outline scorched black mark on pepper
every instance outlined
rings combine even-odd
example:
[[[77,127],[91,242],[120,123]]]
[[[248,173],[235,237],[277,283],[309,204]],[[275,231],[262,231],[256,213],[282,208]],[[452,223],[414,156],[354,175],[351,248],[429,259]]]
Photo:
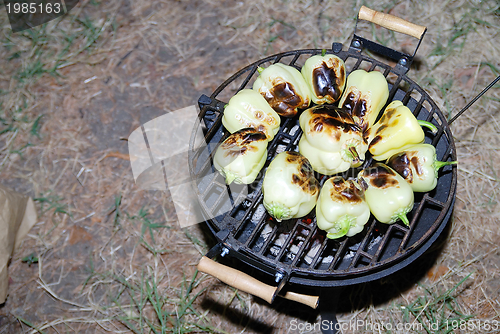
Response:
[[[414,178],[413,177],[412,166],[418,176],[422,176],[424,174],[424,170],[422,165],[418,158],[418,152],[414,151],[406,151],[395,155],[390,158],[387,163],[389,165],[399,174],[406,180],[410,183],[412,183]]]
[[[347,96],[342,106],[344,108],[353,116],[359,118],[358,124],[363,128],[361,129],[366,130],[368,124],[364,119],[368,109],[368,104],[365,98],[361,97],[361,93],[356,94],[352,92],[347,95]]]
[[[331,175],[343,172],[352,167],[357,167],[365,160],[365,156],[368,146],[364,140],[362,131],[348,112],[332,105],[321,105],[307,109],[300,115],[299,122],[303,134],[299,142],[299,152],[309,160],[315,171],[325,175]]]
[[[268,103],[269,106],[278,114],[284,117],[292,117],[296,115],[299,108],[305,108],[309,106],[311,100],[310,95],[310,90],[300,72],[295,67],[279,63],[275,63],[266,68],[258,67],[257,70],[259,75],[252,86],[253,90],[260,93]]]
[[[296,108],[300,107],[304,103],[303,99],[298,96],[294,88],[290,83],[286,82],[273,82],[273,87],[268,91],[263,94],[264,98],[268,101],[269,105],[279,114],[285,116],[293,116],[296,112]]]
[[[407,156],[405,152],[395,155],[388,160],[388,165],[389,165],[399,174],[406,180],[409,182],[413,182],[413,175],[412,171],[410,167],[410,161]]]
[[[356,203],[361,203],[363,200],[362,195],[359,189],[355,186],[353,182],[346,182],[341,176],[337,176],[332,179],[333,187],[330,192],[330,197],[334,200],[340,202],[351,203],[355,204]]]
[[[289,153],[286,158],[286,162],[292,164],[298,164],[299,166],[298,171],[300,172],[297,174],[292,174],[292,183],[296,184],[302,188],[302,190],[313,195],[317,194],[319,191],[312,167],[308,160],[300,154],[296,152],[287,152]]]
[[[382,189],[397,186],[399,182],[396,178],[396,173],[382,164],[376,164],[370,167],[363,170],[363,175],[369,182],[371,186]]]
[[[333,101],[337,101],[340,97],[342,93],[340,87],[342,87],[345,80],[345,72],[344,67],[340,67],[340,72],[338,77],[335,68],[340,66],[337,64],[330,68],[325,62],[322,62],[321,65],[313,70],[313,88],[318,98],[322,98],[326,96],[330,96]]]
[[[417,174],[418,175],[420,176],[424,174],[423,166],[421,164],[417,156],[418,152],[407,152],[407,154],[411,155],[409,156],[414,155],[410,160],[410,161],[414,168]]]
[[[311,129],[316,132],[326,131],[330,136],[339,140],[341,136],[341,132],[347,133],[350,132],[359,132],[362,130],[355,123],[351,116],[345,111],[333,106],[322,105],[312,108],[312,116],[309,121]]]
[[[251,145],[251,143],[259,141],[266,141],[267,139],[266,135],[262,132],[257,131],[252,128],[247,129],[243,129],[235,133],[231,136],[226,139],[221,145],[224,150],[224,156],[227,157],[229,156],[234,157],[248,153],[246,152],[256,151],[258,148],[255,146]]]

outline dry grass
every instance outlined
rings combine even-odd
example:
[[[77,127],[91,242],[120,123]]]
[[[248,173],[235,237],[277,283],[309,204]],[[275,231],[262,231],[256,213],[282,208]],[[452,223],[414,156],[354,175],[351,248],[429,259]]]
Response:
[[[211,93],[230,73],[266,55],[298,48],[327,47],[333,42],[349,43],[357,10],[363,4],[429,27],[418,54],[420,66],[408,74],[427,90],[445,114],[455,114],[500,72],[500,10],[496,1],[380,1],[376,2],[320,1],[122,1],[107,2],[83,1],[66,17],[30,32],[12,34],[2,10],[0,88],[0,177],[3,183],[37,199],[40,220],[10,264],[10,297],[0,309],[0,333],[44,333],[147,332],[151,328],[162,332],[294,333],[291,323],[310,324],[319,321],[319,314],[290,303],[268,304],[208,277],[195,274],[195,264],[212,242],[200,225],[183,230],[176,225],[176,216],[168,193],[139,190],[133,183],[125,138],[139,125],[162,114],[197,102],[198,95]],[[479,320],[500,320],[500,229],[500,211],[498,201],[500,150],[500,92],[498,85],[452,125],[458,153],[459,181],[452,228],[430,259],[421,262],[415,281],[412,271],[349,291],[353,300],[341,304],[339,318],[342,322],[364,320],[373,324],[413,322],[416,316],[406,311],[413,305],[415,310],[450,316],[456,311]],[[389,46],[409,48],[412,40],[381,34]],[[40,261],[30,266],[21,259],[34,252]],[[379,295],[371,288],[389,290],[390,299]]]

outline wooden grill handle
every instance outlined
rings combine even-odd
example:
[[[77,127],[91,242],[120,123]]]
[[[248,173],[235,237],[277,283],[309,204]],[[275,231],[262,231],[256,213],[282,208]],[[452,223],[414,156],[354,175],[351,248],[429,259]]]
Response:
[[[270,304],[273,302],[275,294],[277,288],[263,283],[247,274],[230,267],[221,264],[203,255],[197,267],[199,271],[208,274],[237,289],[252,294],[265,300]],[[318,296],[305,295],[292,292],[288,292],[281,297],[304,304],[315,309],[318,305]]]
[[[410,22],[390,14],[387,14],[373,10],[365,6],[362,6],[359,11],[358,18],[364,20],[377,24],[385,28],[421,39],[427,28]]]

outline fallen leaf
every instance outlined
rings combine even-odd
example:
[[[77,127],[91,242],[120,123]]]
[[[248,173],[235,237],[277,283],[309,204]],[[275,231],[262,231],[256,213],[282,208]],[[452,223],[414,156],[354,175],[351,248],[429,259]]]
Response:
[[[448,267],[443,265],[439,265],[439,266],[431,268],[427,274],[427,278],[431,281],[434,282],[444,275],[449,271],[449,268]]]
[[[92,224],[97,223],[99,223],[103,220],[99,217],[93,216],[91,219]]]
[[[71,228],[70,234],[69,241],[68,241],[70,245],[74,245],[80,242],[90,241],[94,237],[83,228],[79,226],[76,225]]]

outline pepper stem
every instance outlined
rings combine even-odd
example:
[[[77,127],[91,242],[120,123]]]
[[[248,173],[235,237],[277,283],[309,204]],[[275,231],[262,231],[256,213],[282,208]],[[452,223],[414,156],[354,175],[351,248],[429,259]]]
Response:
[[[328,232],[327,234],[327,238],[332,239],[336,239],[345,236],[349,231],[351,226],[351,222],[352,224],[356,218],[353,217],[346,214],[336,222],[335,221],[334,232]]]
[[[259,67],[258,65],[257,70],[259,74],[263,72],[264,70],[264,68],[260,66]]]
[[[275,203],[267,204],[267,206],[264,202],[264,205],[269,214],[279,222],[280,222],[284,219],[289,219],[290,217],[290,209],[286,207],[279,203]]]
[[[350,146],[349,149],[349,151],[353,158],[353,162],[355,163],[359,163],[360,159],[355,147],[354,146]]]
[[[457,164],[457,161],[435,161],[433,164],[434,168],[437,170],[438,170],[443,167],[449,165]]]
[[[233,181],[237,179],[237,175],[229,171],[226,171],[225,174],[225,180],[227,185],[230,185]]]
[[[326,49],[322,49],[321,56],[325,56],[326,54],[327,49],[326,51]]]
[[[356,167],[360,165],[363,161],[362,157],[357,151],[359,141],[355,140],[349,140],[346,144],[344,149],[341,150],[341,156],[343,160],[350,163],[352,167]]]
[[[349,139],[342,145],[342,149],[340,151],[341,158],[346,162],[350,163],[352,167],[358,167],[363,161],[364,156],[359,154],[357,150],[358,149],[360,144],[358,139]]]
[[[430,122],[421,120],[417,120],[417,121],[420,126],[427,127],[429,129],[434,133],[436,133],[438,129],[437,128],[435,125]]]
[[[407,226],[411,225],[410,224],[405,212],[402,212],[397,215],[402,222]]]

